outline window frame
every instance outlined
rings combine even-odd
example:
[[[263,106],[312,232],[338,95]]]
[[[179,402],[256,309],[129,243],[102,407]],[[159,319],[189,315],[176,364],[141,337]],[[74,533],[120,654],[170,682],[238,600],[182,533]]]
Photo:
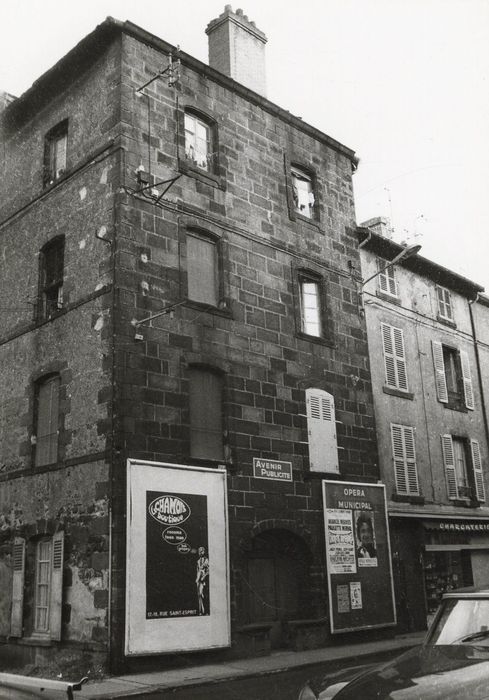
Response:
[[[68,141],[69,129],[69,119],[64,119],[49,130],[44,137],[44,153],[43,176],[43,186],[48,187],[54,184],[58,181],[66,174],[67,170]],[[57,147],[60,142],[63,142],[64,154],[63,163],[63,167],[59,167],[58,158]]]
[[[479,441],[468,437],[452,434],[441,434],[441,440],[443,461],[447,490],[448,500],[455,500],[476,501],[483,504],[486,498],[482,460]],[[455,444],[459,445],[458,449],[462,449],[465,471],[465,483],[459,483],[456,463]]]
[[[225,461],[225,439],[224,388],[224,373],[217,368],[198,364],[188,366],[189,433],[189,459],[199,462],[221,463]],[[208,377],[213,377],[216,381],[219,406],[217,406],[213,417],[210,411],[211,401],[211,391],[202,391],[202,385],[192,387],[192,375],[197,376],[198,373],[201,378]],[[216,440],[211,446],[209,453],[202,452],[202,444],[198,441],[197,436],[202,433],[211,434],[208,422],[201,420],[204,416],[208,418],[215,418],[215,428]],[[193,400],[193,396],[204,398],[202,412],[198,415],[194,412],[197,407]]]
[[[177,146],[179,171],[191,177],[224,190],[226,189],[226,180],[220,161],[219,134],[217,117],[189,104],[184,104],[177,112]],[[186,115],[198,121],[208,128],[209,140],[207,159],[209,163],[208,169],[204,169],[187,157],[186,126]]]
[[[312,342],[329,345],[334,345],[331,337],[332,329],[328,313],[327,300],[327,282],[321,271],[303,267],[295,267],[292,263],[292,270],[294,291],[296,336]],[[303,308],[303,283],[313,283],[317,284],[319,309],[320,335],[311,335],[305,331]]]
[[[399,287],[396,278],[396,271],[394,265],[388,265],[388,261],[386,261],[381,258],[377,258],[378,282],[378,288],[380,292],[394,299],[399,299]],[[394,291],[391,291],[393,287]]]
[[[53,238],[46,242],[39,252],[39,275],[37,315],[39,321],[43,321],[48,320],[59,314],[63,310],[64,296],[65,258],[65,237],[61,235]],[[53,275],[53,279],[48,279],[48,271],[51,266],[57,268],[57,272]]]
[[[475,401],[474,390],[471,373],[471,367],[468,354],[465,350],[455,347],[441,341],[432,340],[432,349],[437,399],[449,409],[462,411],[475,409]],[[447,367],[445,357],[448,352],[455,359],[454,366],[457,383],[459,388],[457,392],[448,389],[448,382]]]
[[[452,296],[450,290],[447,289],[437,284],[436,289],[438,312],[438,318],[443,321],[451,323],[454,323],[453,307],[452,302]],[[449,313],[445,313],[446,310]]]
[[[284,165],[286,198],[289,218],[292,222],[298,220],[309,225],[319,228],[321,224],[321,190],[319,177],[317,172],[309,163],[304,163],[300,157],[296,157],[295,153],[284,152]],[[314,201],[312,217],[308,217],[296,209],[294,198],[294,186],[292,174],[293,170],[303,173],[311,182]]]
[[[300,272],[298,276],[299,298],[300,313],[301,333],[306,336],[314,338],[323,338],[322,299],[322,289],[321,280],[315,276]],[[306,285],[314,285],[315,291],[315,298],[316,304],[315,313],[318,321],[312,322],[317,324],[318,328],[318,332],[314,333],[308,330],[309,323],[306,317],[308,308],[305,304],[306,293],[304,289]]]
[[[313,222],[317,221],[317,212],[316,201],[317,201],[315,176],[313,172],[294,162],[290,163],[290,176],[292,192],[292,197],[294,204],[295,215]],[[304,214],[300,206],[300,202],[299,189],[296,184],[299,180],[309,183],[310,187],[307,191],[310,200],[312,198],[312,204],[309,200],[309,214]]]
[[[36,542],[35,557],[35,567],[33,605],[33,627],[32,636],[46,637],[49,636],[50,628],[50,609],[51,593],[52,571],[53,543],[51,538],[43,537]],[[46,565],[47,577],[47,581],[40,581],[40,568],[42,564]],[[46,601],[42,606],[40,602],[40,586],[47,590],[45,596]],[[41,559],[40,550],[43,545],[48,545],[48,554],[46,558]],[[38,618],[40,610],[45,610],[45,622],[44,626],[40,625]]]
[[[60,408],[60,397],[61,379],[59,373],[52,373],[41,378],[36,381],[34,387],[34,403],[33,436],[33,448],[32,463],[34,468],[38,469],[59,462]],[[50,387],[49,400],[48,404],[44,409],[49,414],[48,421],[49,427],[54,429],[49,432],[39,434],[40,430],[41,406],[40,406],[42,390],[51,385],[55,387]],[[40,441],[46,438],[49,439],[47,450],[47,454],[55,456],[54,460],[44,460],[40,461]]]

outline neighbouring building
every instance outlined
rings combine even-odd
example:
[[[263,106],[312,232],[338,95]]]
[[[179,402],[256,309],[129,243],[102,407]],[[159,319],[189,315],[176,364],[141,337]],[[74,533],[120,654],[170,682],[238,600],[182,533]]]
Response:
[[[363,286],[362,306],[367,324],[381,477],[386,486],[399,629],[422,630],[437,608],[442,593],[452,588],[489,582],[489,487],[487,471],[489,452],[487,414],[489,327],[488,304],[480,286],[417,254],[398,265],[385,268],[403,248],[393,240],[387,219],[378,218],[361,224],[359,235],[363,279],[373,278]]]
[[[210,67],[133,24],[108,18],[17,99],[3,99],[0,213],[1,266],[0,397],[0,656],[4,667],[55,665],[61,672],[136,669],[166,662],[160,653],[194,650],[201,659],[267,652],[270,647],[322,644],[329,636],[328,610],[333,606],[350,628],[376,626],[361,619],[375,585],[377,557],[357,573],[352,509],[372,508],[358,482],[376,487],[379,477],[365,321],[358,307],[359,255],[352,187],[356,158],[353,151],[265,99],[264,34],[241,12],[228,7],[208,26]],[[331,520],[331,556],[339,583],[328,596],[323,495],[323,480],[341,482],[343,509],[349,509],[348,523]],[[458,410],[446,432],[461,435],[456,417],[466,422],[480,407],[479,388],[473,387],[474,408]],[[387,536],[377,515],[377,554],[384,564],[389,561]],[[486,452],[483,430],[474,424],[466,434]],[[380,413],[382,447],[389,439]],[[459,341],[475,360],[466,336]],[[433,411],[446,408],[432,395]],[[420,486],[431,499],[431,481]],[[441,480],[435,496],[443,503]]]

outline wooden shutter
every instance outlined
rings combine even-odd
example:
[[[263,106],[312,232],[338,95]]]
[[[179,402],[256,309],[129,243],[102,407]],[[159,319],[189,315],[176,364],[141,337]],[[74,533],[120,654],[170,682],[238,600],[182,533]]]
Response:
[[[473,468],[476,497],[479,502],[485,502],[485,489],[480,448],[479,444],[477,440],[471,440],[472,466]]]
[[[310,387],[306,392],[306,402],[309,448],[310,471],[339,472],[334,399],[332,395],[322,390]]]
[[[14,540],[12,556],[12,597],[11,620],[11,629],[10,633],[12,637],[23,637],[23,605],[24,589],[25,567],[25,539],[15,536]]]
[[[447,490],[449,499],[454,499],[458,498],[458,492],[453,445],[452,436],[447,434],[441,436],[443,457],[447,487]]]
[[[460,355],[465,402],[466,407],[472,410],[474,409],[474,396],[471,375],[470,365],[467,352],[460,350]]]
[[[402,329],[397,328],[385,323],[381,323],[385,367],[386,385],[408,391],[408,386],[403,333]]]
[[[188,286],[188,298],[192,300],[208,304],[214,306],[218,304],[217,264],[216,245],[214,241],[193,235],[187,235],[187,264]]]
[[[206,459],[222,460],[224,456],[222,414],[222,379],[218,374],[204,369],[192,368],[190,372],[189,402],[190,412],[190,451],[192,457]]]
[[[62,531],[54,534],[52,541],[52,566],[51,577],[49,625],[50,631],[50,638],[54,640],[61,640],[61,633],[63,578],[64,548],[64,532]]]
[[[377,264],[379,272],[379,287],[381,291],[388,294],[392,296],[397,296],[397,284],[396,284],[394,267],[392,266],[385,269],[386,262],[382,259],[377,259]]]
[[[435,376],[435,380],[438,400],[444,403],[448,403],[448,395],[445,372],[442,343],[438,341],[432,340],[432,347],[433,357]]]
[[[391,424],[391,432],[394,468],[396,483],[396,489],[399,494],[406,494],[419,495],[419,489],[416,459],[414,435],[414,430],[411,426],[406,426]]]

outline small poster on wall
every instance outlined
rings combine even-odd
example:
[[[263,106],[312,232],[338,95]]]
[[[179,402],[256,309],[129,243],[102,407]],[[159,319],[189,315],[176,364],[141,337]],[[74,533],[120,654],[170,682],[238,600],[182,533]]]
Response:
[[[230,645],[229,578],[227,526],[226,474],[224,469],[212,470],[198,467],[129,460],[128,464],[126,612],[126,655],[134,655],[211,649]]]

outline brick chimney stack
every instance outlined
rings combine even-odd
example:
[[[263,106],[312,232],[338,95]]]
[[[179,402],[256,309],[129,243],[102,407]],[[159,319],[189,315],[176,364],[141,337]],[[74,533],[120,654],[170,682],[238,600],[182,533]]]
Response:
[[[263,96],[266,96],[265,55],[265,46],[267,39],[264,33],[257,28],[254,22],[250,21],[240,8],[234,13],[230,4],[226,5],[224,11],[218,18],[211,21],[206,28],[209,45],[209,66],[223,73]]]

